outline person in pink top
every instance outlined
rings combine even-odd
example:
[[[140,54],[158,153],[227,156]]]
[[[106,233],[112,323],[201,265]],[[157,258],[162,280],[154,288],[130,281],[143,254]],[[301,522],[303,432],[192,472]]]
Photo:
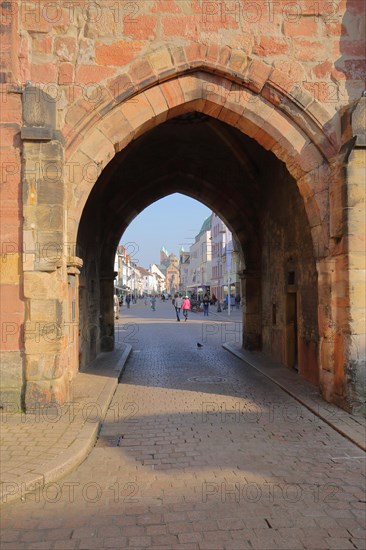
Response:
[[[185,317],[185,321],[187,321],[188,317],[188,311],[190,310],[191,306],[191,304],[188,296],[185,296],[185,297],[182,304],[183,316]]]

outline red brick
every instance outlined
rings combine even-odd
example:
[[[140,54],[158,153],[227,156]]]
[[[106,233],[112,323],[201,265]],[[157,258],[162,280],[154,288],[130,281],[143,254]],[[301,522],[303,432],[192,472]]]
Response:
[[[189,15],[187,16],[164,16],[162,19],[162,30],[164,37],[179,37],[183,35],[186,39],[193,40],[198,40],[198,33],[199,19],[195,16]]]
[[[125,35],[134,39],[141,40],[153,40],[156,36],[157,16],[149,15],[141,15],[137,16],[125,17],[123,23],[123,31]]]
[[[19,147],[21,143],[20,134],[20,125],[14,124],[10,126],[0,126],[0,142],[3,149],[6,146],[14,146]],[[0,177],[0,181],[4,181],[2,175]],[[3,151],[2,153],[2,167],[3,165]],[[1,150],[4,151],[4,149]],[[19,179],[19,174],[18,177]]]
[[[29,32],[49,33],[52,27],[51,23],[42,15],[41,4],[37,4],[33,2],[24,2],[22,6],[21,15],[21,23],[23,28]]]
[[[342,23],[337,21],[325,23],[323,26],[323,30],[322,34],[325,36],[334,36],[340,38],[338,37],[345,36],[349,36],[349,34],[345,24]]]
[[[311,18],[301,17],[298,21],[294,22],[290,21],[285,21],[283,25],[283,32],[285,36],[294,37],[302,36],[307,37],[315,37],[318,33],[318,22],[316,18]]]
[[[124,41],[116,41],[111,44],[96,43],[96,64],[104,66],[122,66],[131,62],[140,52],[144,45],[144,42],[140,41],[132,41],[128,42]]]
[[[134,130],[138,130],[147,122],[153,120],[154,116],[153,110],[145,95],[141,93],[134,99],[129,100],[124,103],[122,107],[122,112],[125,117],[131,126]]]
[[[240,74],[244,72],[247,66],[249,61],[247,55],[243,52],[240,50],[232,50],[231,53],[230,57],[227,64],[228,68],[236,73]]]
[[[189,65],[192,67],[200,65],[203,63],[206,57],[207,48],[205,45],[197,43],[193,43],[188,45],[184,48],[185,52],[185,56]]]
[[[165,13],[181,13],[181,9],[178,4],[180,4],[174,1],[176,0],[155,0],[154,5],[153,5],[151,10],[152,12]]]
[[[66,85],[71,84],[74,80],[74,65],[71,63],[61,63],[59,66],[58,84],[61,85]]]
[[[22,109],[21,96],[20,94],[12,93],[10,91],[10,87],[6,85],[1,87],[0,102],[0,122],[7,123],[21,123],[22,119]]]
[[[312,68],[312,72],[315,76],[316,77],[320,79],[325,78],[329,79],[333,66],[333,65],[330,61],[326,61],[324,62],[319,64]]]
[[[95,83],[97,84],[102,81],[108,78],[113,76],[115,73],[115,69],[108,67],[99,66],[93,65],[78,65],[76,72],[75,81],[80,84],[86,84]]]
[[[44,63],[42,64],[31,64],[31,79],[34,84],[38,84],[57,83],[57,65],[48,63]]]
[[[245,74],[245,79],[248,83],[250,89],[256,92],[260,92],[268,79],[272,71],[272,67],[259,60],[254,59],[250,64]]]
[[[40,34],[32,37],[32,51],[34,52],[41,53],[45,53],[47,54],[52,53],[52,46],[53,44],[52,37],[47,35]]]
[[[324,60],[324,43],[316,40],[312,41],[313,40],[296,39],[294,38],[293,42],[294,46],[294,50],[297,60],[302,61],[309,61]]]
[[[112,96],[116,102],[120,102],[127,98],[131,95],[137,90],[136,83],[133,82],[129,74],[125,73],[115,78],[108,83],[108,88]]]
[[[156,77],[150,64],[146,59],[140,59],[133,63],[130,72],[131,78],[135,85],[140,89],[146,86],[156,80]]]
[[[265,36],[261,36],[259,43],[253,47],[253,53],[260,56],[273,56],[287,53],[288,49],[288,43],[285,38],[280,38]]]
[[[165,98],[167,103],[170,108],[174,107],[184,102],[184,98],[182,90],[178,82],[173,80],[173,81],[166,82],[160,85],[161,90]]]

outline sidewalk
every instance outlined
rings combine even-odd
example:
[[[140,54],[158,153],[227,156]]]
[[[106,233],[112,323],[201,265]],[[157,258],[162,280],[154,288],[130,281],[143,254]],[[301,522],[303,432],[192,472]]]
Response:
[[[61,407],[51,406],[26,413],[12,412],[11,406],[1,411],[0,425],[1,445],[0,500],[1,505],[23,497],[26,493],[59,479],[78,466],[86,457],[94,445],[102,423],[118,384],[118,380],[123,370],[132,348],[128,344],[113,352],[101,354],[84,372],[79,372],[74,381],[74,395],[70,402]]]
[[[366,451],[366,418],[361,414],[351,414],[330,403],[326,402],[319,394],[318,388],[300,377],[293,369],[289,369],[265,355],[259,352],[249,352],[245,350],[237,343],[224,343],[223,347],[230,352],[241,359],[247,364],[259,371],[277,385],[285,392],[294,398],[300,403],[345,437],[355,444],[361,449]],[[289,416],[293,415],[293,411],[289,411]]]

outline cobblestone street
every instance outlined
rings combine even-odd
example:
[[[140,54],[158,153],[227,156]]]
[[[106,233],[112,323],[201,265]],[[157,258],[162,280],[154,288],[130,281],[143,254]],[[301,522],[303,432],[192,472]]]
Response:
[[[69,549],[128,548],[141,549],[149,548],[210,550],[269,549],[365,549],[365,482],[364,453],[261,374],[222,348],[224,342],[239,342],[242,324],[216,315],[190,314],[187,322],[177,322],[172,304],[158,301],[155,312],[141,301],[127,310],[124,306],[117,328],[117,341],[132,344],[133,349],[106,417],[95,448],[77,470],[57,483],[50,483],[24,496],[23,500],[4,507],[1,513],[2,538],[1,549]]]

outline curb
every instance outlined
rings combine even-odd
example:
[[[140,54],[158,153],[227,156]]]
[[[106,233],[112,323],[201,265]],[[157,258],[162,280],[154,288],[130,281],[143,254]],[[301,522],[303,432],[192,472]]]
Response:
[[[14,492],[10,489],[0,491],[0,507],[20,499],[23,500],[25,495],[37,489],[43,488],[46,484],[57,481],[78,467],[86,458],[93,448],[97,439],[101,426],[118,385],[119,380],[126,366],[127,360],[132,350],[132,346],[125,343],[125,349],[122,355],[118,361],[115,369],[113,369],[114,377],[110,377],[106,382],[96,402],[100,408],[101,414],[97,422],[85,423],[69,448],[61,452],[58,457],[48,462],[44,470],[36,473],[25,481],[20,480],[20,487]]]
[[[264,376],[279,387],[286,393],[292,397],[328,425],[359,448],[364,451],[366,451],[366,446],[359,441],[344,430],[328,420],[321,412],[287,388],[285,386],[275,379],[261,370],[246,358],[238,351],[231,348],[229,344],[223,343],[222,347],[246,363]]]

